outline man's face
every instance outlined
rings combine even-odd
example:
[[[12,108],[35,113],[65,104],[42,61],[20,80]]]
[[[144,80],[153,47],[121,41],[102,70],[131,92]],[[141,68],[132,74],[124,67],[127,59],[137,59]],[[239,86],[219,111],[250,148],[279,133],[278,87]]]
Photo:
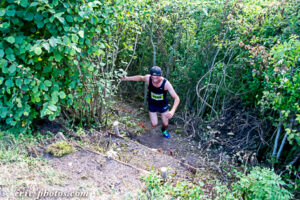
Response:
[[[152,82],[156,84],[160,82],[161,78],[161,76],[157,76],[153,75],[150,77],[152,78]]]

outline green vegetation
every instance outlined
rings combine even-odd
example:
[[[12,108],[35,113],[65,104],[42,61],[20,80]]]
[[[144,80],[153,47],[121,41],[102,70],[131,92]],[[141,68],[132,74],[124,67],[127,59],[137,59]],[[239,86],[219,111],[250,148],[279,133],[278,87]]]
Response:
[[[151,174],[146,177],[143,177],[143,179],[147,185],[147,189],[144,193],[140,194],[140,198],[143,199],[191,199],[189,200],[196,199],[200,199],[204,197],[203,192],[200,188],[200,187],[186,181],[179,182],[175,184],[171,184],[170,182],[166,182],[161,178],[154,172],[151,173]]]
[[[158,65],[162,67],[164,74],[173,85],[182,100],[178,112],[184,113],[180,119],[184,122],[185,133],[191,133],[200,138],[205,138],[201,127],[209,121],[219,120],[230,104],[238,99],[258,116],[247,117],[246,126],[254,118],[260,118],[263,123],[257,123],[248,129],[246,136],[257,141],[250,149],[262,160],[270,160],[276,172],[291,172],[291,178],[299,182],[299,166],[294,166],[300,158],[300,106],[299,102],[300,96],[300,42],[299,37],[300,29],[299,16],[300,4],[293,0],[160,0],[131,0],[127,1],[111,0],[69,0],[65,1],[51,0],[5,0],[0,2],[0,132],[0,139],[4,141],[0,149],[0,160],[6,164],[22,160],[27,156],[25,148],[19,148],[15,141],[32,140],[34,145],[37,139],[31,133],[37,120],[46,118],[54,121],[59,115],[72,125],[82,127],[86,126],[98,129],[112,124],[115,119],[117,91],[132,98],[137,96],[141,99],[144,85],[132,83],[120,84],[120,78],[126,74],[147,74],[151,65]],[[282,194],[282,198],[290,198],[290,194],[283,188],[284,184],[274,172],[267,169],[256,168],[248,175],[240,176],[240,183],[232,188],[235,193],[229,193],[230,198],[252,198],[256,199],[281,198],[267,195],[270,191]],[[164,195],[186,198],[197,198],[200,188],[190,187],[185,182],[175,187],[162,184],[153,177],[153,183],[149,180],[151,195],[157,196]],[[143,127],[130,117],[116,118],[121,122],[120,128],[128,127],[137,132],[143,132]],[[57,156],[73,151],[73,147],[62,142],[48,151]],[[85,136],[83,129],[78,129],[77,137]],[[11,134],[19,135],[20,140]]]
[[[147,190],[139,196],[149,199],[203,199],[226,200],[241,200],[239,199],[248,200],[285,200],[292,199],[293,195],[287,190],[287,184],[276,174],[271,170],[266,168],[254,167],[247,176],[238,172],[236,173],[236,177],[238,181],[232,184],[231,189],[225,185],[224,185],[219,182],[218,181],[213,189],[215,191],[213,197],[209,198],[208,196],[204,195],[201,189],[205,184],[201,184],[197,185],[184,181],[173,184],[166,182],[161,178],[154,172],[147,176],[143,178],[147,186]]]
[[[134,16],[138,15],[139,8],[143,5],[133,1],[129,3],[116,3],[109,1],[87,1],[75,0],[64,2],[55,0],[51,1],[30,1],[25,0],[19,1],[8,0],[1,2],[0,15],[0,83],[1,87],[0,94],[1,124],[3,129],[9,129],[14,132],[29,131],[32,121],[37,118],[42,118],[46,116],[53,120],[64,110],[68,115],[84,124],[100,122],[113,102],[112,98],[115,93],[116,88],[114,80],[124,73],[116,69],[116,57],[121,55],[118,48],[128,55],[131,54],[134,37],[140,29]],[[125,31],[128,37],[122,36]],[[123,63],[118,66],[127,66]]]
[[[285,200],[292,199],[293,195],[287,190],[287,184],[272,170],[266,168],[254,167],[247,176],[238,172],[236,175],[239,180],[232,185],[232,191],[225,186],[218,182],[215,188],[217,194],[215,199],[224,200],[250,199],[264,200]]]
[[[51,144],[47,147],[46,152],[46,153],[50,153],[55,156],[58,157],[60,157],[64,155],[69,154],[75,151],[74,147],[70,144],[64,141],[60,141],[58,142],[57,142],[53,144]]]

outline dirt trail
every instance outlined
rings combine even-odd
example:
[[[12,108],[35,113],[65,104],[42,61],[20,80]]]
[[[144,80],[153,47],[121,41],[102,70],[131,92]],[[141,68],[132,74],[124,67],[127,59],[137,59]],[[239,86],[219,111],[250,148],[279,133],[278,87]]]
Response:
[[[89,193],[87,199],[138,199],[137,194],[144,190],[145,186],[141,177],[147,175],[153,170],[159,173],[162,166],[168,168],[168,180],[174,183],[180,180],[187,180],[196,183],[199,181],[205,182],[212,178],[213,174],[209,169],[205,167],[205,160],[201,160],[201,153],[197,148],[197,144],[191,139],[176,133],[177,127],[174,125],[170,125],[169,132],[172,134],[170,139],[163,138],[158,127],[154,129],[145,130],[142,134],[127,138],[120,138],[112,136],[108,132],[102,133],[98,132],[93,135],[86,134],[84,139],[87,146],[75,145],[76,151],[70,154],[60,157],[56,157],[46,154],[43,157],[47,164],[39,167],[42,169],[53,169],[57,174],[51,183],[46,181],[41,187],[45,189],[51,188],[52,190],[67,191],[81,191]],[[128,106],[129,114],[139,120],[144,120],[147,127],[150,127],[150,122],[147,118],[147,112],[140,112],[139,108],[132,107]],[[48,197],[43,199],[60,199],[62,198]],[[41,173],[39,178],[43,179],[44,174]],[[120,118],[126,113],[119,113]],[[204,193],[209,189],[203,188]],[[50,127],[55,128],[53,122]],[[24,188],[29,187],[25,183]],[[81,198],[70,198],[73,199],[83,199]],[[69,142],[74,143],[74,141],[69,140]],[[19,180],[13,180],[17,183]]]
[[[130,138],[150,148],[158,149],[161,152],[171,155],[175,158],[179,160],[183,160],[187,163],[198,168],[203,169],[207,167],[207,159],[204,158],[203,153],[200,149],[197,142],[190,137],[183,135],[183,131],[182,128],[177,126],[171,122],[169,125],[168,130],[171,136],[169,139],[163,137],[160,129],[161,125],[160,116],[158,113],[158,117],[159,125],[153,129],[151,126],[150,120],[148,116],[148,111],[141,112],[139,108],[143,106],[141,105],[133,104],[129,104],[123,107],[127,111],[129,115],[134,116],[144,122],[146,129],[142,134],[138,135],[134,135],[134,136]],[[121,113],[120,116],[121,116],[125,113]]]
[[[124,139],[108,135],[104,139],[104,143],[109,143],[110,147],[108,151],[104,154],[95,151],[91,151],[86,147],[77,148],[77,151],[71,154],[59,158],[46,154],[45,158],[46,158],[54,169],[64,174],[67,181],[65,187],[74,189],[75,190],[79,183],[85,188],[92,189],[98,192],[96,196],[105,199],[126,199],[129,195],[131,199],[137,198],[135,195],[144,189],[143,180],[142,182],[141,177],[147,175],[152,170],[159,172],[162,167],[167,167],[168,171],[168,179],[173,182],[187,180],[197,183],[199,181],[205,181],[209,172],[203,169],[196,168],[175,158],[174,154],[169,154],[162,150],[148,147],[127,138]]]
[[[130,194],[134,194],[143,188],[143,184],[140,178],[146,174],[141,171],[122,164],[110,158],[88,151],[80,150],[60,158],[49,156],[47,158],[53,168],[63,173],[66,177],[68,179],[66,187],[69,189],[76,189],[80,185],[86,189],[94,192],[89,195],[90,199],[96,197],[102,199],[119,199],[133,197],[135,197]]]

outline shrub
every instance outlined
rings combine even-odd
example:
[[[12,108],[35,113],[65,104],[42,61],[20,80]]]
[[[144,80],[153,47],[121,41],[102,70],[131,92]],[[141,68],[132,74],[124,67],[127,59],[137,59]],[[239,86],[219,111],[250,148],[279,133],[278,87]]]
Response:
[[[237,183],[233,184],[233,190],[237,192],[241,197],[245,197],[245,199],[262,200],[287,200],[292,198],[292,194],[286,189],[285,190],[286,185],[279,175],[277,175],[274,171],[267,168],[255,167],[250,172],[248,175],[240,175],[240,179]]]
[[[232,184],[232,192],[224,185],[218,183],[215,189],[217,193],[216,199],[223,200],[235,200],[239,199],[250,200],[288,200],[293,198],[293,195],[285,188],[287,187],[286,183],[282,180],[280,176],[276,174],[273,170],[267,169],[269,168],[254,167],[248,175],[237,173],[237,177],[240,179],[236,183]]]
[[[125,2],[81,0],[60,1],[56,0],[49,1],[37,0],[29,1],[25,0],[19,1],[8,0],[1,1],[0,12],[0,116],[1,129],[9,129],[16,132],[22,132],[30,129],[30,125],[34,119],[47,116],[52,121],[64,110],[74,118],[91,123],[97,118],[101,122],[105,108],[111,105],[111,98],[116,90],[115,79],[123,74],[118,73],[116,67],[117,57],[119,53],[118,49],[122,50],[123,57],[127,55],[132,55],[132,44],[140,26],[133,22],[141,4],[133,0],[130,5]],[[124,61],[117,66],[126,66]],[[125,39],[122,34],[126,31]],[[142,19],[143,14],[139,15]]]

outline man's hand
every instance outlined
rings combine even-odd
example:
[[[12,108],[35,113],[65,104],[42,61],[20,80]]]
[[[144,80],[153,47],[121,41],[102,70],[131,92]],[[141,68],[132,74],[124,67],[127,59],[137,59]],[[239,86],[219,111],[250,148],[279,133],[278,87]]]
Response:
[[[125,76],[121,77],[122,82],[123,81],[126,81],[126,78],[128,77]]]
[[[166,117],[169,119],[171,119],[173,117],[174,113],[173,111],[169,111],[166,113]]]

